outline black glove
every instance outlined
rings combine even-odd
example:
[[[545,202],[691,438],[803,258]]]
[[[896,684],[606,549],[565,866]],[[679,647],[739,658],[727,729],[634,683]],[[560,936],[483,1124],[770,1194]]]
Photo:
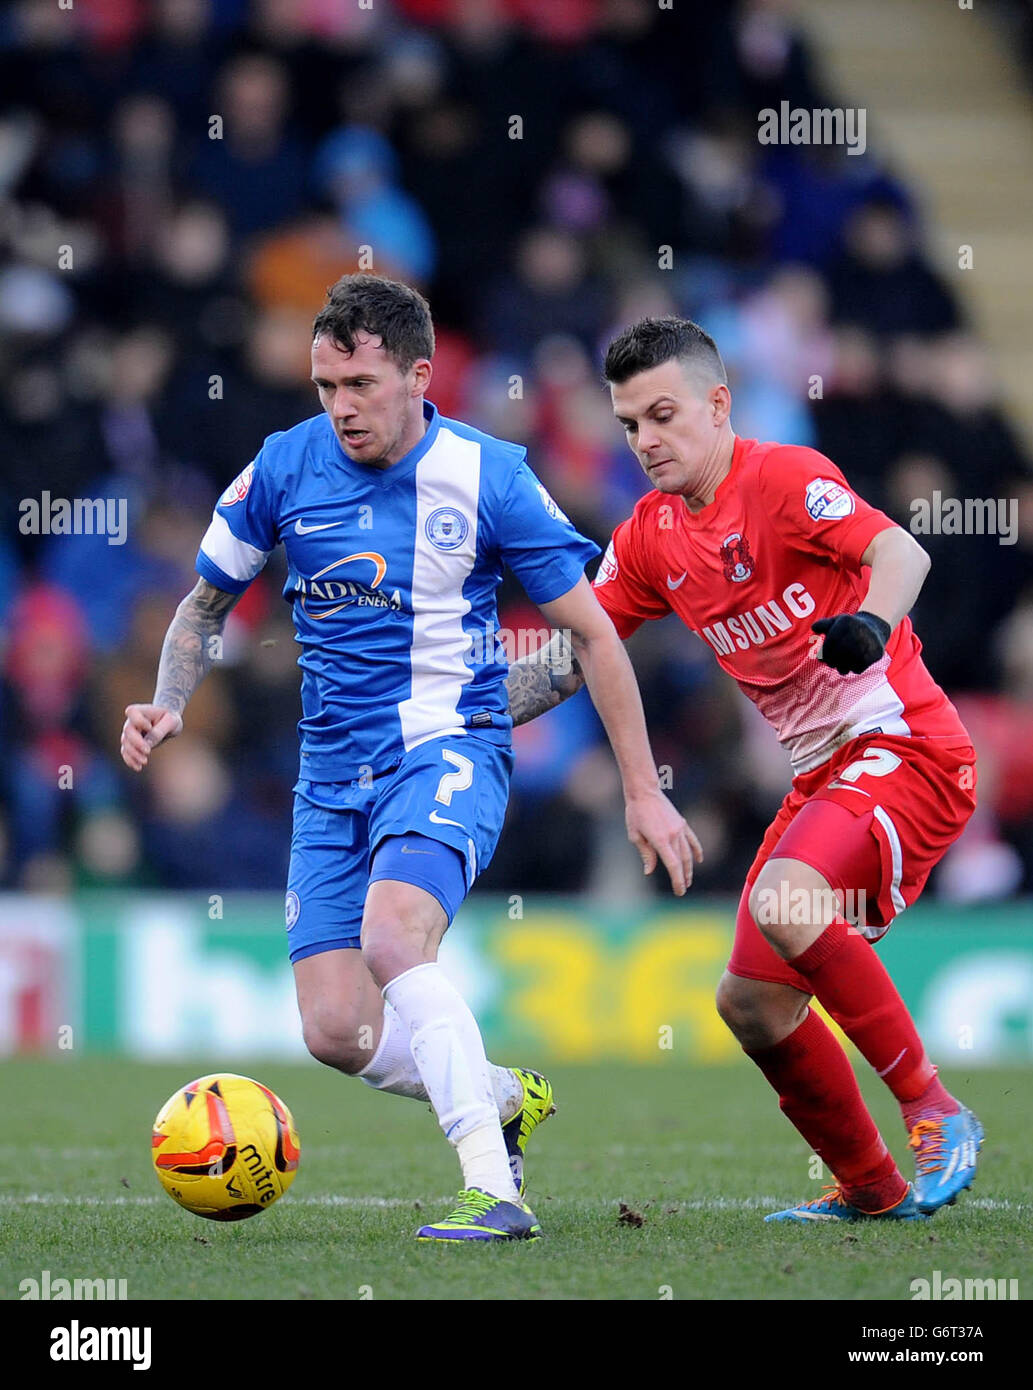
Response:
[[[819,620],[812,625],[812,631],[826,636],[818,658],[841,674],[860,673],[882,658],[891,633],[890,625],[876,615],[862,611],[854,614],[843,614]]]

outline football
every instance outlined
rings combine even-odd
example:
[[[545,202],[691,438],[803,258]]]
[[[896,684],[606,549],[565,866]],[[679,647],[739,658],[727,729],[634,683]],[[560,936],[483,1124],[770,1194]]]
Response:
[[[213,1220],[232,1221],[254,1216],[276,1201],[292,1183],[300,1161],[300,1142],[290,1111],[277,1095],[256,1080],[233,1074],[210,1074],[190,1082],[164,1103],[153,1124],[152,1159],[159,1183],[174,1200],[194,1214]]]

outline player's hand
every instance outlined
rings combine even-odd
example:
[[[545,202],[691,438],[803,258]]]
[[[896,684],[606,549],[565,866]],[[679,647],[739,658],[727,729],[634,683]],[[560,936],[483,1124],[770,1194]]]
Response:
[[[139,772],[146,766],[151,751],[165,740],[176,736],[182,731],[183,721],[178,713],[150,704],[132,704],[126,708],[126,719],[122,729],[120,750],[123,761],[133,770]]]
[[[646,875],[653,873],[659,856],[668,871],[674,893],[682,897],[692,882],[694,861],[702,863],[703,853],[697,837],[666,796],[658,790],[628,799],[626,805],[626,824],[629,838],[639,851]]]
[[[862,611],[854,614],[841,614],[832,618],[821,619],[812,624],[812,632],[825,635],[818,658],[841,674],[860,673],[882,658],[891,633],[889,623],[874,614]]]

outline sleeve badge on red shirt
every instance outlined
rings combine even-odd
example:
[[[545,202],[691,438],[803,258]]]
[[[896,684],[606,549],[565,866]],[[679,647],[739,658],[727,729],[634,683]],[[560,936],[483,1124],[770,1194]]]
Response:
[[[618,564],[614,542],[611,538],[606,550],[593,583],[593,587],[598,587],[617,578],[618,572]]]
[[[731,582],[743,582],[752,576],[755,566],[748,542],[741,533],[734,533],[726,537],[720,551],[720,556],[723,566],[724,577]]]
[[[842,485],[834,481],[816,477],[806,488],[805,503],[809,515],[816,521],[841,519],[853,513],[855,509],[855,501],[853,495]]]

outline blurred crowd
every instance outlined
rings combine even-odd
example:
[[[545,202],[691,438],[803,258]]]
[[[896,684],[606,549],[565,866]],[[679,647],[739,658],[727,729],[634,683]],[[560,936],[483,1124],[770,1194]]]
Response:
[[[0,884],[42,890],[122,884],[209,889],[283,888],[297,754],[298,669],[277,556],[229,619],[223,659],[190,704],[185,734],[135,778],[117,756],[124,705],[151,697],[161,641],[176,604],[194,583],[193,558],[217,495],[269,435],[317,412],[307,364],[311,319],[339,274],[368,267],[418,284],[430,296],[439,338],[432,397],[442,411],[528,445],[530,462],[577,524],[603,545],[647,486],[613,421],[598,369],[610,334],[643,314],[687,313],[713,332],[729,366],[738,434],[812,445],[830,455],[862,493],[907,525],[916,497],[1015,498],[1018,537],[923,535],[935,565],[914,617],[933,673],[957,700],[981,750],[982,810],[939,874],[938,890],[954,898],[996,898],[1033,885],[1033,475],[1025,447],[999,407],[992,368],[947,276],[929,264],[917,198],[877,148],[761,146],[756,135],[761,108],[829,105],[806,44],[782,0],[677,0],[669,9],[641,0],[102,0],[17,0],[0,12],[0,790]],[[641,631],[631,642],[659,763],[708,851],[699,886],[735,891],[790,776],[782,750],[692,636],[670,620]],[[585,694],[517,733],[518,764],[508,829],[482,887],[505,892],[626,890],[636,862],[623,839],[614,768]],[[46,491],[54,498],[127,498],[129,538],[23,534],[21,503]],[[517,587],[506,583],[501,622],[511,630],[542,625]]]

